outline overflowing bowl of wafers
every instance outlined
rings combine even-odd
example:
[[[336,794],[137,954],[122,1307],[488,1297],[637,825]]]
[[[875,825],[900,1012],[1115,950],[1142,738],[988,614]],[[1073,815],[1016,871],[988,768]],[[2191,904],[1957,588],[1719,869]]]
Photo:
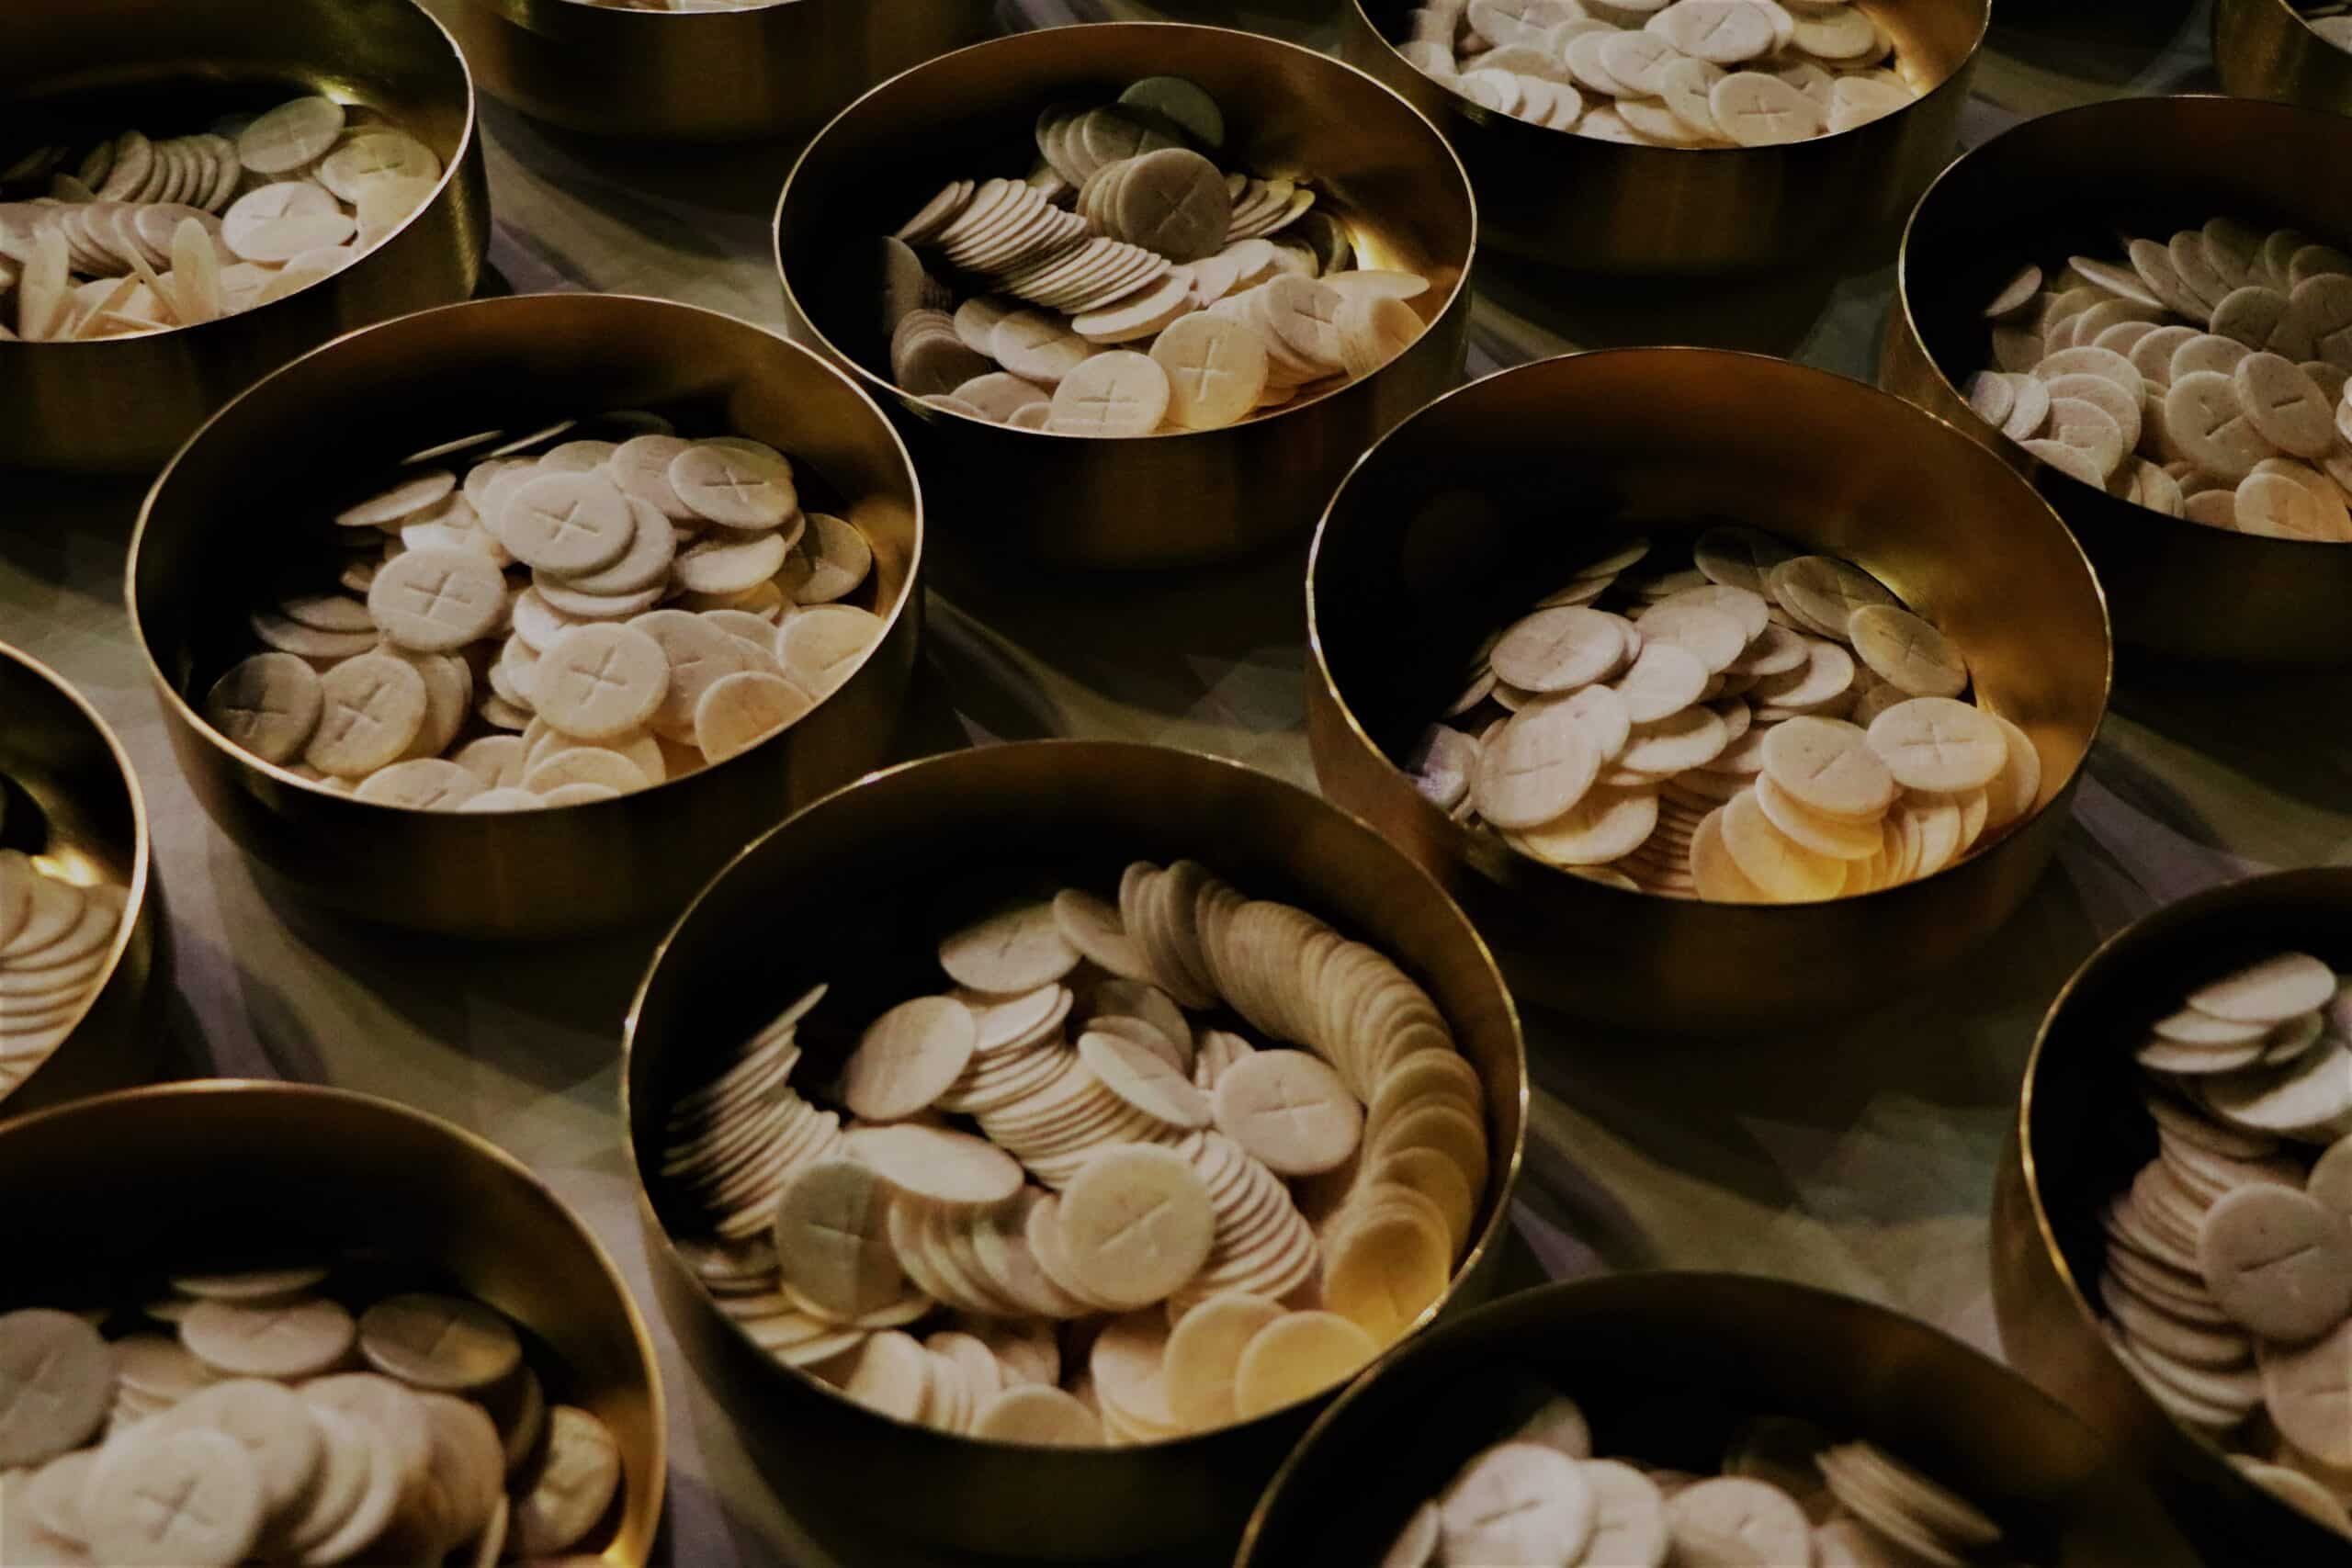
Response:
[[[0,462],[32,468],[151,471],[233,392],[341,331],[471,295],[487,240],[487,201],[469,70],[449,35],[411,0],[368,0],[366,6],[232,4],[161,16],[141,6],[103,1],[13,17],[0,65],[0,382],[17,414],[0,436]]]
[[[2352,366],[2351,205],[2335,186],[2300,175],[2352,154],[2352,133],[2342,116],[2282,104],[2186,96],[2087,106],[2027,122],[1970,151],[1923,196],[1906,231],[1879,381],[1984,441],[2031,479],[2085,546],[2112,604],[2119,643],[2156,656],[2247,663],[2324,665],[2346,657],[2335,612],[2352,581],[2345,509],[2352,468],[2343,378]],[[2222,151],[2252,140],[2277,152],[2250,162]],[[2217,602],[2210,585],[2225,580],[2233,592]]]
[[[1843,0],[1657,0],[1588,5],[1577,0],[1359,0],[1346,9],[1343,53],[1406,95],[1442,126],[1469,168],[1491,242],[1514,255],[1580,271],[1696,275],[1761,271],[1859,245],[1892,249],[1895,224],[1951,153],[1989,11],[1975,0],[1850,4]]]
[[[1483,1286],[1517,1160],[1523,1090],[1516,1024],[1490,961],[1438,888],[1357,824],[1293,788],[1233,764],[1153,747],[1040,741],[953,754],[871,776],[788,820],[714,881],[658,953],[632,1015],[624,1095],[662,1288],[781,1489],[937,1542],[1055,1559],[1227,1538],[1284,1447],[1338,1383]],[[784,972],[747,943],[753,908],[763,930],[808,933]],[[1048,1517],[985,1501],[1009,1477],[1061,1500]]]
[[[1390,437],[1340,489],[1309,565],[1310,739],[1325,790],[1383,826],[1464,899],[1524,989],[1632,1024],[1675,1031],[1852,1005],[1931,971],[1999,922],[2046,862],[2072,780],[2105,705],[2104,612],[2090,571],[2053,515],[1964,438],[1866,387],[1758,358],[1692,349],[1575,355],[1499,374],[1440,401]],[[1933,489],[1826,441],[1828,423],[1874,430],[1943,477]],[[1951,541],[1995,532],[2005,561],[2034,561],[2030,588],[1980,570]],[[2038,596],[2031,617],[2012,614],[2016,592]]]
[[[2352,949],[2346,946],[2352,879],[2335,868],[2253,875],[2170,904],[2119,932],[2081,967],[2048,1011],[2028,1066],[2016,1126],[1999,1175],[1995,1213],[1995,1303],[2012,1361],[2166,1484],[2192,1534],[2211,1555],[2250,1561],[2321,1561],[2344,1551],[2352,1467],[2341,1411],[2352,1394]]]
[[[1916,1320],[1858,1300],[1760,1278],[1664,1271],[1550,1283],[1488,1305],[1420,1339],[1357,1383],[1322,1416],[1269,1490],[1243,1542],[1242,1568],[1313,1568],[1376,1562],[1396,1568],[1524,1562],[1642,1568],[1696,1562],[1848,1565],[1994,1562],[2186,1564],[2198,1560],[2165,1519],[2153,1487],[2113,1464],[2092,1431],[2012,1371]]]
[[[786,185],[777,213],[777,254],[789,312],[829,354],[894,409],[959,527],[1083,563],[1142,566],[1227,557],[1306,525],[1319,482],[1457,371],[1475,217],[1459,166],[1434,130],[1403,101],[1348,67],[1284,44],[1214,28],[1119,23],[1005,38],[929,62],[872,91],[819,134]]]
[[[370,919],[427,929],[514,936],[669,913],[783,806],[814,796],[876,762],[889,747],[919,630],[920,498],[903,449],[878,410],[842,378],[776,335],[690,307],[616,296],[536,296],[471,303],[383,324],[323,348],[255,387],[189,444],[150,496],[132,550],[130,604],[185,765],[208,809],[239,842],[305,892]],[[249,526],[254,474],[269,476],[272,526]]]

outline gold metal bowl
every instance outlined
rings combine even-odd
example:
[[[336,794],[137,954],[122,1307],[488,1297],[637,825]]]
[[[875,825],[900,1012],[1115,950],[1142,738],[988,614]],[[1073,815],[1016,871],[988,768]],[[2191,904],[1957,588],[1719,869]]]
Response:
[[[256,384],[206,425],[155,482],[131,544],[126,588],[132,627],[145,651],[177,757],[204,808],[236,843],[307,897],[367,919],[465,937],[541,937],[671,918],[718,867],[785,813],[873,767],[888,751],[914,662],[921,616],[922,499],[905,451],[881,412],[849,381],[783,338],[729,317],[673,302],[616,295],[553,294],[482,300],[410,316],[338,339]],[[389,809],[325,790],[254,757],[213,730],[193,705],[214,677],[249,649],[243,615],[288,537],[314,528],[323,498],[424,445],[477,427],[526,431],[557,418],[609,408],[648,408],[677,414],[684,428],[742,434],[775,445],[833,491],[874,547],[876,609],[889,624],[865,664],[798,723],[729,761],[630,795],[553,810],[472,815]]]
[[[22,851],[71,882],[109,884],[123,890],[127,900],[121,923],[81,1016],[69,1033],[14,1090],[0,1090],[0,1117],[21,1115],[71,1100],[138,1082],[152,1075],[160,1062],[160,1038],[151,1005],[165,926],[158,912],[146,804],[129,758],[97,712],[54,671],[17,649],[0,643],[0,786],[9,795],[0,845]]]
[[[618,1441],[623,1491],[616,1529],[597,1559],[612,1568],[642,1568],[650,1554],[665,1488],[666,1417],[656,1358],[645,1325],[608,1256],[592,1234],[535,1175],[491,1143],[422,1111],[345,1090],[270,1081],[210,1079],[119,1092],[0,1126],[0,1190],[40,1199],[0,1206],[0,1240],[11,1260],[9,1305],[23,1304],[38,1292],[86,1289],[101,1301],[171,1270],[231,1268],[243,1259],[371,1250],[447,1275],[447,1283],[506,1314],[552,1353],[571,1380],[549,1395],[596,1414]]]
[[[1308,734],[1321,787],[1440,878],[1498,951],[1519,995],[1626,1028],[1697,1034],[1836,1012],[1908,989],[1996,929],[2020,903],[2057,846],[2080,766],[2105,713],[2109,671],[2108,631],[2098,583],[2064,529],[2018,476],[1948,426],[1858,382],[1759,355],[1665,347],[1605,351],[1542,361],[1488,377],[1430,405],[1364,457],[1330,502],[1308,564]],[[1860,897],[1791,907],[1723,905],[1624,892],[1524,858],[1466,829],[1426,800],[1395,762],[1446,705],[1480,637],[1630,525],[1679,532],[1730,517],[1861,565],[1960,644],[1982,693],[2032,737],[2043,760],[2039,809],[1996,845],[1930,877]]]
[[[1934,85],[1912,105],[1850,131],[1788,145],[1759,148],[1676,149],[1628,145],[1555,130],[1476,106],[1418,70],[1396,50],[1415,0],[1350,0],[1341,17],[1340,55],[1395,88],[1442,129],[1467,168],[1477,196],[1483,239],[1499,251],[1567,269],[1611,274],[1724,275],[1891,253],[1901,217],[1951,155],[1988,17],[1990,0],[1867,0],[1860,6],[1894,38],[1909,80]]]
[[[697,141],[741,141],[806,135],[868,86],[917,63],[987,37],[995,29],[989,0],[933,0],[876,6],[859,0],[780,0],[735,11],[670,13],[616,9],[571,0],[425,0],[459,39],[487,94],[537,118],[591,135]]]
[[[1894,302],[1883,343],[1879,383],[1967,432],[2031,479],[2080,540],[2110,599],[2118,642],[2128,649],[2176,658],[2312,665],[2352,659],[2342,607],[2352,599],[2352,547],[2251,536],[2168,517],[2125,502],[2052,469],[1976,416],[1959,389],[1990,360],[1983,306],[2021,265],[2065,253],[2070,235],[2111,254],[2115,227],[2164,235],[2223,214],[2293,225],[2331,244],[2352,244],[2352,184],[2315,175],[2352,165],[2352,119],[2319,111],[2214,96],[2112,100],[2030,119],[1957,159],[1920,200],[1904,236]]]
[[[412,0],[74,0],[9,7],[0,21],[0,147],[40,145],[56,116],[114,112],[117,122],[162,133],[196,128],[224,112],[265,108],[295,94],[311,91],[381,111],[435,151],[445,171],[432,198],[377,248],[334,276],[266,306],[188,329],[85,343],[0,342],[0,468],[152,472],[211,413],[259,377],[332,337],[375,321],[470,297],[480,276],[489,230],[489,207],[470,75],[451,37]]]
[[[2214,0],[2211,48],[2223,90],[2233,96],[2287,102],[2352,115],[2352,55],[2320,38],[2290,0]]]
[[[1228,559],[1305,531],[1346,465],[1385,431],[1460,378],[1477,220],[1468,182],[1444,139],[1410,105],[1356,70],[1300,47],[1241,32],[1167,22],[1061,27],[989,41],[919,66],[867,93],[817,135],[784,186],[775,222],[777,262],[794,335],[814,343],[893,412],[932,487],[944,536],[993,553],[1009,544],[1055,560],[1098,567],[1152,567]],[[1370,376],[1228,428],[1119,440],[1083,438],[1008,427],[939,410],[901,390],[854,352],[870,336],[830,289],[843,239],[890,232],[951,178],[1027,168],[1035,156],[1031,129],[1040,109],[1055,100],[1099,94],[1106,101],[1129,81],[1169,73],[1202,85],[1225,110],[1233,167],[1309,177],[1355,233],[1360,258],[1428,276],[1432,287],[1413,303],[1429,325],[1411,348]]]
[[[1146,1446],[1095,1450],[1027,1448],[980,1441],[899,1423],[761,1353],[702,1289],[662,1228],[674,1201],[659,1180],[663,1107],[771,1015],[780,998],[817,981],[854,982],[845,965],[910,975],[931,953],[920,935],[937,889],[987,866],[1059,874],[1082,886],[1108,886],[1132,859],[1193,856],[1256,897],[1291,899],[1385,951],[1431,992],[1485,1085],[1492,1166],[1470,1249],[1437,1314],[1491,1292],[1522,1145],[1527,1090],[1523,1043],[1510,997],[1477,934],[1439,888],[1363,825],[1304,791],[1238,764],[1176,750],[1115,742],[1037,741],[958,751],[876,773],[803,811],[749,849],[710,885],[658,950],[629,1018],[622,1090],[641,1216],[668,1318],[788,1506],[810,1517],[851,1512],[901,1536],[1032,1562],[1207,1551],[1229,1546],[1259,1488],[1323,1402],[1319,1397],[1220,1431]],[[804,1067],[813,1081],[834,1064]]]
[[[2172,1421],[2112,1351],[2085,1287],[2098,1275],[2105,1245],[2097,1213],[2156,1153],[2155,1129],[2134,1098],[2139,1074],[2130,1050],[2156,1002],[2243,955],[2295,948],[2352,970],[2352,868],[2335,867],[2263,874],[2212,888],[2153,912],[2110,939],[2078,969],[2048,1010],[2026,1066],[2018,1115],[1997,1176],[1993,1223],[1994,1303],[2007,1356],[2022,1373],[2071,1408],[2115,1446],[2122,1460],[2158,1479],[2182,1526],[2216,1562],[2312,1563],[2344,1562],[2346,1541],[2245,1480],[2213,1442]]]
[[[1925,1325],[1861,1301],[1763,1278],[1658,1271],[1552,1284],[1520,1293],[1468,1314],[1376,1364],[1326,1412],[1277,1476],[1253,1517],[1235,1568],[1348,1568],[1376,1562],[1418,1503],[1438,1493],[1475,1451],[1504,1436],[1510,1397],[1545,1387],[1573,1397],[1591,1419],[1597,1456],[1627,1453],[1660,1464],[1709,1467],[1741,1420],[1779,1414],[1813,1421],[1837,1438],[1872,1440],[1952,1486],[1998,1519],[2018,1559],[2064,1568],[2186,1568],[2197,1560],[2168,1526],[2146,1483],[2111,1468],[2092,1432],[2013,1372]]]

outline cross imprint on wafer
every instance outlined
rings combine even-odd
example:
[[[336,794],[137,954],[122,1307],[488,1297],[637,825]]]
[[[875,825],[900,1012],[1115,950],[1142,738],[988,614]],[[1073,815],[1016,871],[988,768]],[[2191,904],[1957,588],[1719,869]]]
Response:
[[[757,478],[730,478],[709,481],[706,488],[717,491],[723,491],[739,500],[765,489],[766,481]]]
[[[1156,1216],[1169,1207],[1170,1200],[1161,1195],[1148,1208],[1126,1221],[1111,1232],[1105,1239],[1105,1247],[1116,1247],[1145,1226]]]
[[[629,683],[624,679],[611,674],[612,665],[618,655],[616,649],[606,649],[600,655],[597,664],[593,670],[575,666],[569,669],[566,672],[584,677],[588,682],[592,697],[607,688],[623,689]]]
[[[2248,1277],[2259,1276],[2301,1259],[2318,1249],[2315,1244],[2308,1243],[2263,1262],[2241,1266],[2240,1272]]]
[[[560,541],[575,533],[591,534],[594,532],[593,525],[581,524],[577,521],[584,502],[574,499],[560,514],[552,516],[554,538]]]
[[[278,1308],[262,1316],[246,1318],[232,1323],[230,1326],[249,1341],[258,1341],[286,1325],[292,1314],[292,1308]]]
[[[382,721],[374,710],[378,700],[388,688],[384,679],[377,678],[371,685],[355,700],[336,711],[343,719],[342,733],[348,734],[364,721],[371,728],[381,727]]]
[[[429,585],[420,582],[404,585],[419,604],[418,613],[425,619],[437,619],[439,611],[447,604],[461,609],[468,607],[466,598],[462,592],[455,592],[456,578],[454,573],[445,570]]]
[[[60,1361],[62,1353],[53,1348],[44,1351],[41,1359],[24,1381],[10,1388],[5,1400],[0,1400],[0,1418],[12,1415],[30,1398],[39,1397],[45,1410],[53,1414],[62,1407],[62,1397],[47,1384],[48,1377]]]
[[[1295,1129],[1300,1125],[1300,1112],[1320,1108],[1322,1101],[1312,1098],[1297,1100],[1288,1099],[1286,1089],[1280,1078],[1275,1078],[1272,1090],[1272,1104],[1264,1108],[1265,1112],[1286,1119]]]
[[[212,1517],[197,1507],[196,1495],[201,1484],[199,1477],[181,1477],[175,1495],[168,1497],[154,1491],[142,1489],[135,1495],[135,1500],[144,1506],[142,1525],[153,1538],[160,1540],[169,1536],[183,1519],[189,1519],[209,1533],[217,1528]]]
[[[289,716],[293,710],[270,706],[267,701],[267,694],[264,693],[258,705],[230,704],[222,710],[233,717],[255,722]]]

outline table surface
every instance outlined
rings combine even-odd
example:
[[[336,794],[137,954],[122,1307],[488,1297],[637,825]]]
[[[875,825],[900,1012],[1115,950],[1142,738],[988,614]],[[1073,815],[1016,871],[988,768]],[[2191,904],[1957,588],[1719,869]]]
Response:
[[[1989,948],[1943,982],[1849,1027],[1670,1050],[1627,1050],[1593,1027],[1538,1015],[1528,1020],[1537,1089],[1517,1218],[1530,1255],[1553,1276],[1646,1266],[1778,1274],[1889,1303],[1996,1353],[1985,1230],[1995,1169],[2032,1031],[2051,995],[2098,941],[2141,913],[2216,880],[2269,867],[2352,860],[2352,691],[2342,682],[2138,676],[2127,668],[2054,868]],[[147,795],[176,952],[173,1028],[190,1070],[321,1081],[403,1100],[488,1134],[540,1173],[614,1251],[663,1344],[673,1461],[662,1561],[716,1568],[740,1563],[871,1564],[887,1559],[879,1544],[786,1517],[660,1322],[618,1137],[616,1057],[620,1017],[650,946],[645,933],[537,950],[462,949],[359,929],[282,902],[205,817],[180,776],[120,606],[121,567],[137,488],[20,480],[0,536],[0,637],[51,662],[92,699],[124,739]],[[1311,785],[1303,723],[1302,545],[1232,570],[1108,581],[1023,571],[932,593],[927,655],[900,749],[909,756],[991,739],[1068,735],[1137,739],[1218,752]],[[515,291],[582,288],[663,295],[781,326],[766,222],[791,150],[650,152],[567,139],[486,102],[493,267]],[[1867,379],[1891,288],[1891,270],[1755,285],[1605,283],[1492,276],[1482,265],[1470,353],[1474,373],[1577,347],[1670,340],[1757,347]],[[2205,5],[2101,3],[2016,6],[2056,18],[1996,28],[1962,129],[1971,144],[2026,116],[2103,96],[2211,87]],[[1112,17],[1060,0],[1023,0],[1012,27]],[[887,1562],[926,1561],[892,1544]]]

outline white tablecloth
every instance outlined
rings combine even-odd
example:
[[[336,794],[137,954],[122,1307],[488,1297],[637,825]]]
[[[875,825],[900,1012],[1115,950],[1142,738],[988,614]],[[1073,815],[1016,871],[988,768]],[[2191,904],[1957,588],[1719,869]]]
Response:
[[[1796,1278],[1894,1304],[1996,1353],[1984,1240],[1993,1175],[2033,1026],[2056,987],[2098,939],[2159,902],[2249,869],[2352,859],[2352,689],[2340,681],[2222,682],[2148,690],[2126,675],[2055,868],[1995,944],[1942,984],[1853,1026],[1670,1051],[1624,1050],[1600,1032],[1542,1015],[1529,1020],[1539,1089],[1518,1219],[1534,1255],[1552,1274],[1650,1266],[1726,1268]],[[0,525],[0,637],[51,662],[91,697],[123,736],[148,795],[177,957],[174,1024],[191,1070],[318,1080],[405,1100],[487,1134],[542,1174],[614,1250],[666,1344],[650,1287],[616,1128],[617,1025],[649,946],[644,933],[537,950],[467,949],[359,928],[276,901],[198,807],[177,772],[120,607],[120,575],[137,488],[31,479],[11,485]],[[1023,570],[933,592],[929,647],[902,748],[910,755],[974,741],[1048,734],[1134,737],[1223,753],[1311,784],[1302,725],[1301,546],[1231,570],[1085,582]],[[668,296],[780,325],[766,227],[789,152],[613,150],[561,137],[486,104],[496,269],[514,289],[591,288]],[[1867,378],[1891,283],[1882,272],[1747,287],[1577,283],[1538,298],[1523,276],[1479,278],[1473,372],[1580,345],[1706,340],[1769,350]],[[809,1536],[776,1506],[692,1368],[665,1351],[673,1472],[662,1560],[684,1565],[921,1563],[905,1546]],[[2182,14],[1996,28],[1963,130],[1972,143],[2027,114],[2104,96],[2206,85],[2203,5]]]

